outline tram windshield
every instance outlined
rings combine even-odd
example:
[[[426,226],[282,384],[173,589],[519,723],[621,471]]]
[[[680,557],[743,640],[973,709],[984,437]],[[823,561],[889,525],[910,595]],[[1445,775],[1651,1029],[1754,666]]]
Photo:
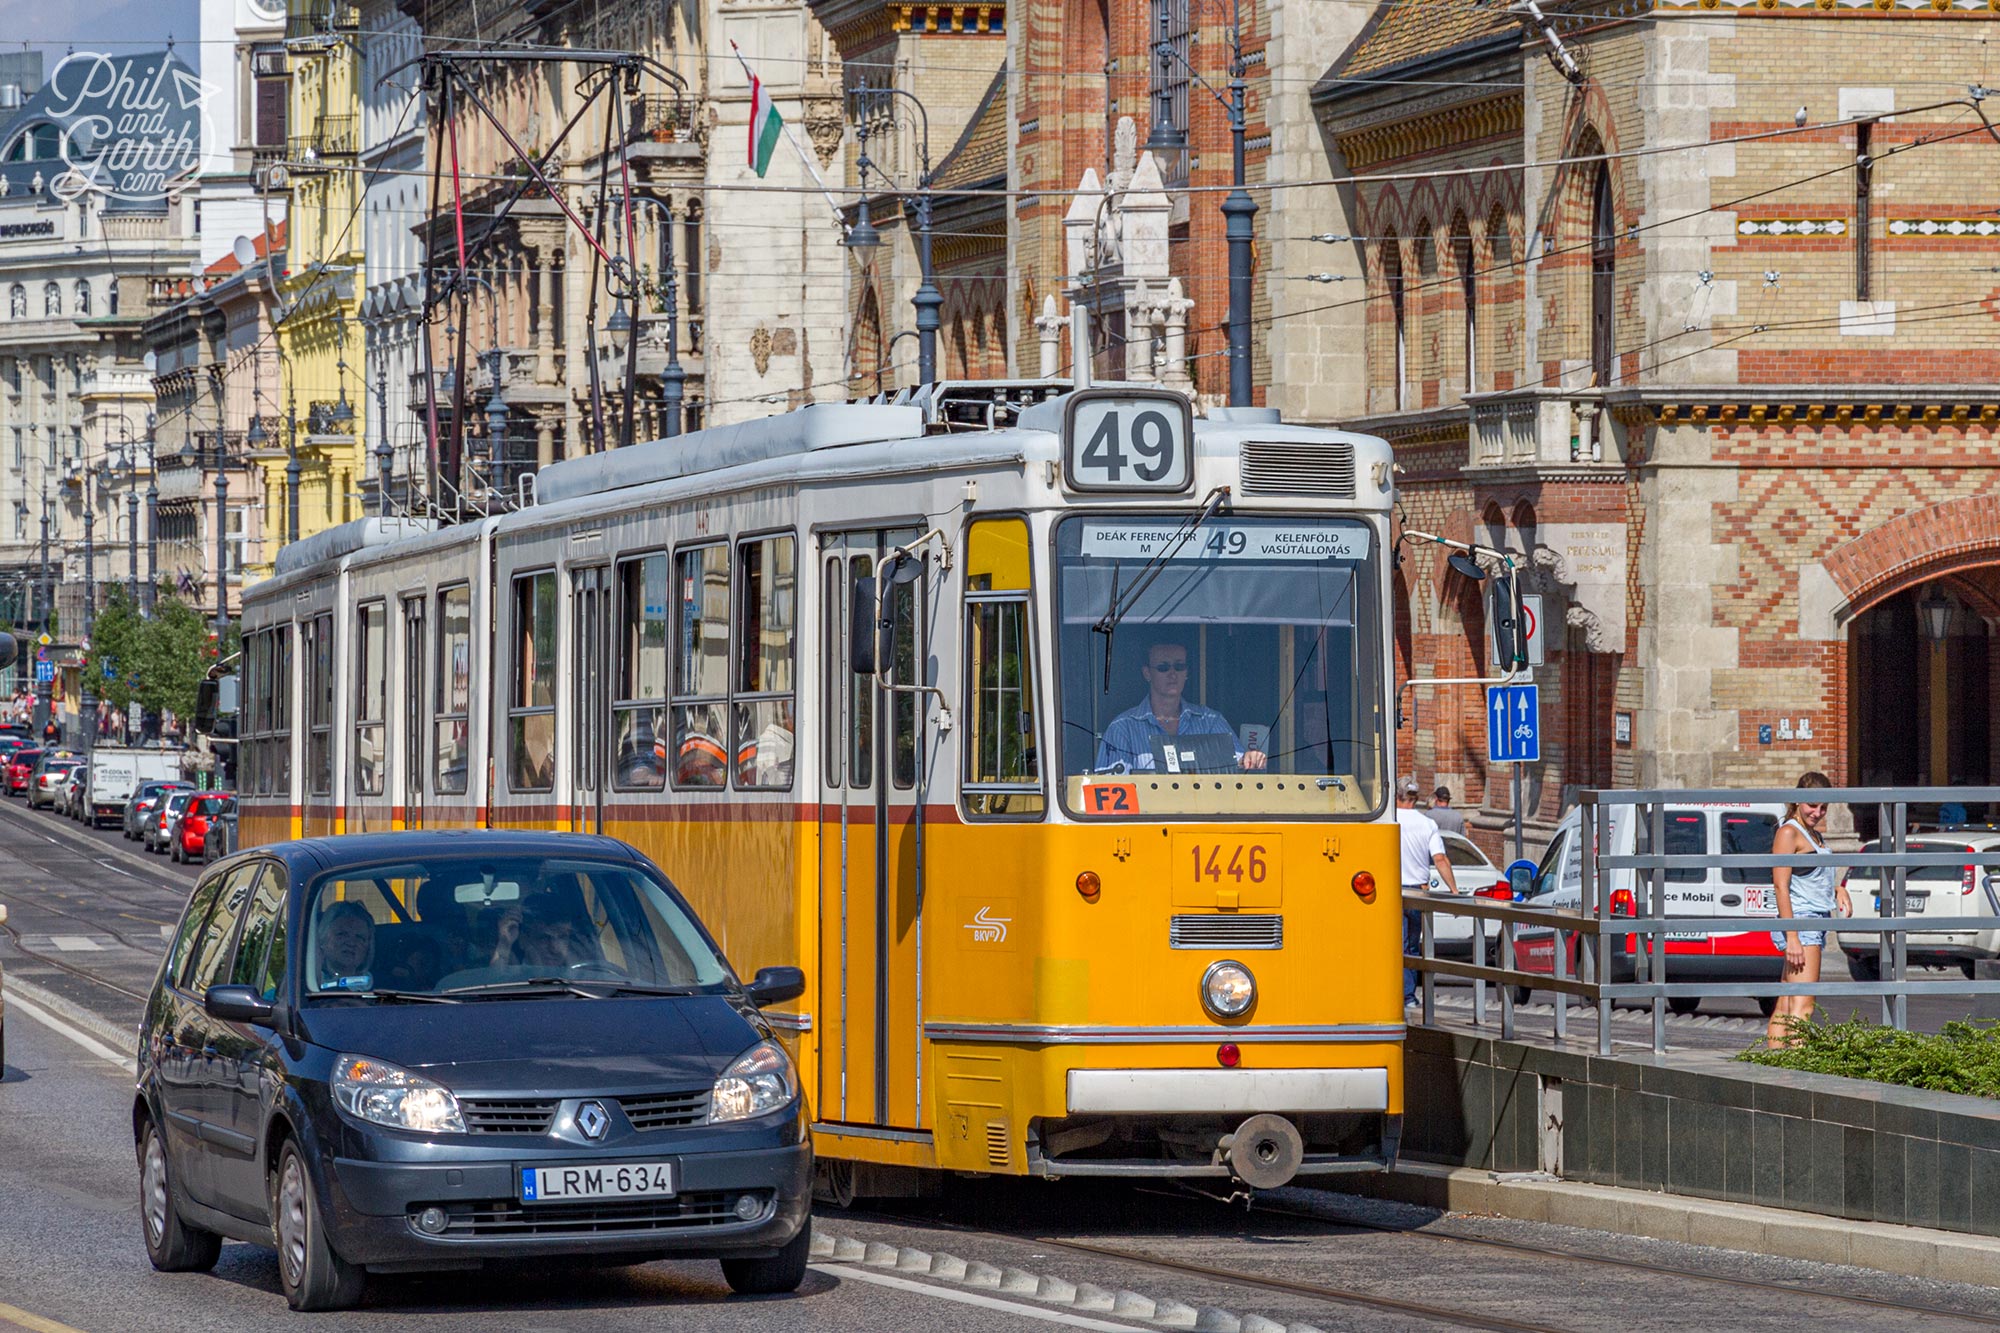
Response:
[[[1065,803],[1075,815],[1360,815],[1383,805],[1384,694],[1382,610],[1375,545],[1367,524],[1351,518],[1213,516],[1193,527],[1194,516],[1089,516],[1069,517],[1057,529],[1059,643]]]

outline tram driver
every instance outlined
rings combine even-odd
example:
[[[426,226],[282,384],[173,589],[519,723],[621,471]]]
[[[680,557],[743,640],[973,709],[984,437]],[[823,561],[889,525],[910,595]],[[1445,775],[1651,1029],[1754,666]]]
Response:
[[[1246,771],[1265,770],[1269,759],[1262,750],[1235,744],[1236,733],[1222,713],[1184,699],[1189,674],[1190,652],[1183,643],[1166,638],[1150,643],[1141,672],[1149,690],[1144,698],[1112,719],[1101,736],[1096,765],[1097,771],[1155,770],[1154,738],[1206,735],[1230,737],[1238,767]]]

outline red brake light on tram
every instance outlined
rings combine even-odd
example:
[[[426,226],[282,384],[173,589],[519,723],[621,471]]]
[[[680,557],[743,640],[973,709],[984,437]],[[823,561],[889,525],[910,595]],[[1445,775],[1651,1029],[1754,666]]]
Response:
[[[1351,887],[1364,903],[1373,903],[1376,895],[1376,882],[1371,872],[1365,870],[1356,873],[1351,879]]]
[[[1219,1064],[1226,1068],[1237,1068],[1241,1061],[1241,1054],[1240,1049],[1235,1043],[1222,1043],[1217,1047],[1216,1056]]]
[[[1096,903],[1101,895],[1101,880],[1096,872],[1087,870],[1079,873],[1076,879],[1076,888],[1081,897],[1088,903]]]

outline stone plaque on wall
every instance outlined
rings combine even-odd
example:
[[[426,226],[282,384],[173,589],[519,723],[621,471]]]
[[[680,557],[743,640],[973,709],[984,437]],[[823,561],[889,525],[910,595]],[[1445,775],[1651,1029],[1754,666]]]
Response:
[[[1537,527],[1537,562],[1554,578],[1568,598],[1567,625],[1583,630],[1588,650],[1595,652],[1623,652],[1626,641],[1626,580],[1628,549],[1627,527],[1622,521],[1592,524],[1544,522]]]

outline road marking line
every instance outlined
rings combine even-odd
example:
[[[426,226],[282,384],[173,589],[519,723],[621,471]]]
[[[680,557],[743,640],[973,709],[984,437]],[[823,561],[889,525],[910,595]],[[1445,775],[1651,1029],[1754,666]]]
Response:
[[[810,1266],[819,1271],[845,1279],[849,1278],[971,1306],[1007,1312],[1029,1319],[1076,1328],[1098,1330],[1104,1333],[1147,1333],[1143,1326],[1105,1321],[1000,1299],[978,1293],[954,1290],[868,1270],[848,1264],[816,1263]]]
[[[97,864],[108,870],[123,877],[130,878],[136,878],[132,874],[104,860],[93,858]]]
[[[0,1319],[14,1324],[33,1333],[82,1333],[77,1328],[43,1317],[4,1303],[0,1303]]]
[[[50,936],[50,944],[57,949],[65,952],[104,951],[105,946],[86,936],[74,935]]]
[[[8,1009],[16,1009],[28,1017],[75,1043],[90,1053],[123,1069],[131,1069],[134,1064],[133,1058],[116,1050],[43,1009],[23,999],[16,993],[9,993],[5,1002]],[[0,1313],[8,1307],[0,1306]]]

